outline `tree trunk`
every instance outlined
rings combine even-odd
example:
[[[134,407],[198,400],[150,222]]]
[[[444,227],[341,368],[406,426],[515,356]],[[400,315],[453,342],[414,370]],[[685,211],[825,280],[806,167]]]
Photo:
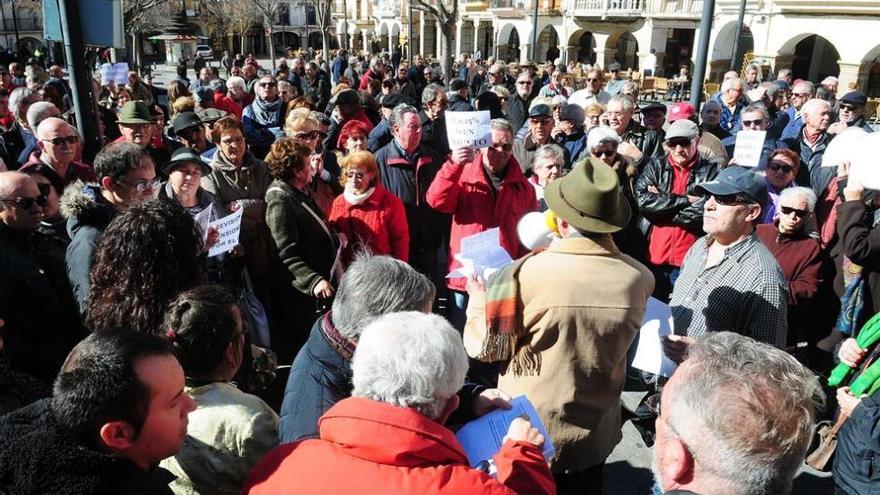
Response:
[[[329,43],[328,39],[329,33],[328,34],[329,28],[324,28],[326,29],[322,29],[322,45],[323,57],[324,61],[329,61]]]
[[[271,65],[274,73],[276,66],[275,49],[273,35],[273,29],[270,23],[267,30],[268,36],[269,50],[269,54],[271,61]]]
[[[453,62],[455,54],[453,53],[454,45],[452,34],[455,27],[454,23],[447,23],[444,32],[446,51],[444,59],[446,79],[448,85],[454,76]]]

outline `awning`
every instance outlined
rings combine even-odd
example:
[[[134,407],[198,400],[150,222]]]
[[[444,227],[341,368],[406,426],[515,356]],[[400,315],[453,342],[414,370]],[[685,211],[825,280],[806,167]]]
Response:
[[[178,34],[162,34],[160,35],[152,36],[148,39],[152,40],[175,41],[196,41],[202,39],[208,39],[207,37],[203,36],[186,35]]]

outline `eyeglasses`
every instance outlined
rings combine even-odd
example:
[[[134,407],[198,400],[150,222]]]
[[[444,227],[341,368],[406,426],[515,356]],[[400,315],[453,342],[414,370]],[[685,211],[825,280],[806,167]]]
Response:
[[[533,124],[545,124],[553,121],[551,120],[554,120],[550,117],[531,117],[530,119],[529,117],[529,122]]]
[[[587,78],[586,81],[589,82],[601,82],[601,79],[595,78]]]
[[[810,95],[810,93],[792,93],[792,97],[805,98],[809,97]]]
[[[810,212],[807,210],[798,209],[790,207],[785,206],[781,206],[780,209],[781,213],[786,216],[794,213],[796,217],[800,218],[804,218],[808,216]]]
[[[603,157],[610,158],[616,155],[617,151],[616,149],[612,149],[614,150],[609,150],[595,151],[595,150],[591,152],[594,156],[599,157]]]
[[[132,187],[139,193],[142,193],[148,191],[152,191],[159,187],[160,182],[157,178],[151,181],[139,181],[133,184],[130,184],[125,181],[121,179],[117,182]]]
[[[685,148],[691,145],[691,140],[686,138],[674,138],[666,141],[669,148],[683,147]]]
[[[842,110],[846,110],[851,112],[857,110],[861,107],[855,105],[845,104],[840,104],[839,108]]]
[[[517,81],[517,84],[520,85],[531,85],[533,84],[532,81]]]
[[[316,131],[304,132],[298,132],[294,133],[294,137],[305,140],[309,140],[322,139],[326,137],[326,134],[320,131],[314,130]]]
[[[735,194],[717,195],[712,195],[718,205],[731,206],[752,204],[756,202],[746,196],[739,194],[733,193]]]
[[[35,204],[41,207],[46,206],[48,201],[47,195],[42,194],[38,196],[25,198],[21,197],[14,199],[1,199],[3,203],[12,205],[23,210],[30,210]]]
[[[60,146],[65,143],[72,145],[76,144],[79,139],[77,135],[70,135],[72,136],[61,137],[50,139],[41,139],[41,141],[51,143],[55,146]]]
[[[260,82],[259,85],[264,88],[271,87],[276,87],[278,83],[274,82]]]
[[[747,127],[758,126],[763,124],[763,119],[760,119],[756,120],[743,120],[742,123],[742,127]]]

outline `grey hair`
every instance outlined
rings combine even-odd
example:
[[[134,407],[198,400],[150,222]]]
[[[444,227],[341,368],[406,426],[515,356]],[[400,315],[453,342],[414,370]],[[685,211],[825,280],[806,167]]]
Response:
[[[702,337],[691,348],[686,362],[687,370],[674,389],[666,398],[669,405],[662,414],[674,432],[689,447],[701,470],[725,484],[719,491],[727,494],[769,495],[790,493],[793,476],[802,463],[810,441],[816,410],[824,405],[824,394],[816,376],[790,355],[779,349],[732,332],[713,332]]]
[[[833,76],[828,76],[822,80],[821,83],[822,85],[833,84],[839,84],[839,80],[837,77]]]
[[[627,94],[630,93],[636,93],[638,89],[638,85],[636,82],[632,81],[626,81],[623,85],[622,90],[621,88],[621,93]]]
[[[516,132],[513,128],[509,121],[503,118],[498,118],[490,120],[490,130],[501,130],[509,132],[511,135],[515,135]]]
[[[539,161],[547,159],[552,160],[560,166],[560,170],[564,166],[565,158],[565,153],[563,148],[556,144],[545,144],[536,150],[532,158],[532,166]]]
[[[422,95],[422,104],[425,105],[432,102],[436,99],[438,94],[445,93],[445,89],[441,86],[437,84],[430,84],[424,88]]]
[[[738,78],[733,78],[731,79],[727,79],[722,82],[721,89],[722,92],[725,92],[731,89],[739,88],[741,89],[745,86],[742,80]]]
[[[497,85],[492,87],[488,90],[500,97],[510,97],[511,95],[510,90],[506,87],[502,85]]]
[[[411,408],[434,420],[440,419],[448,400],[463,386],[468,364],[461,336],[444,318],[438,315],[415,312],[405,312],[384,315],[367,326],[361,335],[351,363],[353,388],[352,396],[365,398],[399,407]]]
[[[801,109],[801,113],[805,115],[812,115],[814,112],[819,110],[819,107],[823,107],[830,110],[830,103],[825,100],[817,98],[812,98],[804,103]]]
[[[227,80],[226,85],[227,88],[230,89],[234,87],[238,87],[242,89],[246,90],[246,83],[243,77],[237,76],[232,76]]]
[[[28,109],[26,116],[27,123],[31,130],[35,130],[42,121],[50,117],[59,115],[60,111],[54,104],[44,101],[36,101]]]
[[[761,103],[754,103],[750,104],[742,110],[740,115],[747,113],[760,113],[762,116],[762,120],[767,121],[769,120],[769,114],[766,107]]]
[[[806,88],[811,95],[815,93],[815,85],[810,81],[805,80],[801,80],[796,83],[792,86],[792,91],[796,88],[802,87]]]
[[[34,102],[39,95],[36,91],[23,87],[18,87],[10,93],[8,105],[12,113],[17,117],[25,117],[18,114],[22,106],[27,105]]]
[[[779,70],[777,74],[777,78],[790,77],[792,76],[792,70],[789,68],[784,68]]]
[[[799,197],[807,201],[808,210],[813,213],[817,200],[816,194],[811,188],[799,186],[784,188],[780,194],[780,201],[786,198],[795,198]]]
[[[435,286],[428,278],[405,263],[388,256],[374,256],[362,252],[357,255],[354,261],[344,273],[332,306],[332,321],[337,330],[347,337],[356,339],[367,325],[380,316],[391,312],[421,310],[430,307],[435,295]]]
[[[392,127],[399,124],[403,122],[403,119],[405,115],[410,113],[418,115],[418,110],[414,107],[405,103],[401,103],[394,108],[389,119],[389,123]]]
[[[605,125],[600,125],[590,130],[587,139],[587,149],[591,151],[602,144],[610,142],[617,144],[621,143],[621,139],[617,132]]]
[[[617,103],[621,104],[624,111],[630,112],[634,112],[635,108],[635,104],[632,98],[626,95],[619,94],[611,97],[606,107],[606,108],[613,103]]]

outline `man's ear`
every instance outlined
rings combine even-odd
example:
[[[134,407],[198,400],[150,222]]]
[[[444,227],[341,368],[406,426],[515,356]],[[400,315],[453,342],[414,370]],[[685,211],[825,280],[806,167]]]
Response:
[[[759,218],[762,214],[763,210],[763,206],[758,206],[757,209],[752,209],[752,210],[746,217],[746,222],[750,223],[754,221]]]
[[[458,407],[460,403],[460,399],[458,395],[454,395],[448,399],[439,418],[437,420],[440,424],[444,424],[447,420],[455,411]]]
[[[130,448],[136,439],[135,429],[129,422],[120,420],[106,422],[101,428],[99,432],[102,443],[109,449],[115,451],[124,451]]]
[[[687,447],[682,440],[675,435],[668,440],[666,447],[669,455],[665,474],[676,483],[680,485],[686,485],[692,482],[694,474],[695,466],[694,459]]]
[[[107,190],[110,191],[114,191],[115,189],[115,182],[111,177],[105,176],[100,179],[100,183],[102,188]]]
[[[41,152],[44,152],[45,150],[45,142],[38,138],[37,139],[36,143]]]

